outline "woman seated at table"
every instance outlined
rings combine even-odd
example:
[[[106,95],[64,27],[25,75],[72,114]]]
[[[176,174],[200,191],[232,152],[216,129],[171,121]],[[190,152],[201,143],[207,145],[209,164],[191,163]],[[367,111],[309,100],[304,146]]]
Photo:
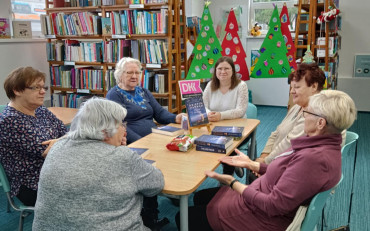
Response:
[[[121,144],[126,142],[126,132],[123,122],[127,112],[125,108],[114,102],[101,98],[93,98],[83,104],[72,123],[70,132],[66,136],[55,143],[49,152],[48,156],[41,170],[38,194],[35,211],[33,230],[79,230],[150,230],[143,225],[140,214],[142,207],[143,196],[153,196],[161,192],[164,186],[164,179],[161,171],[145,161],[137,154]]]
[[[246,118],[246,112],[248,104],[248,88],[246,83],[237,78],[234,62],[230,57],[225,56],[218,59],[215,65],[215,70],[211,81],[207,85],[204,91],[203,99],[208,115],[209,121],[213,122],[228,119]]]
[[[221,174],[211,171],[206,171],[206,175],[216,179],[227,186],[219,188],[207,189],[194,194],[194,207],[189,208],[189,224],[190,230],[285,230],[292,221],[299,206],[307,202],[317,193],[331,189],[337,184],[341,177],[341,146],[342,139],[341,132],[351,126],[356,117],[356,109],[353,100],[344,92],[332,90],[327,90],[310,97],[309,106],[302,112],[305,118],[304,130],[307,135],[291,140],[292,147],[276,157],[269,165],[250,160],[247,156],[238,151],[239,156],[221,158],[222,162],[235,166],[246,167],[263,175],[249,185],[245,185],[235,180],[232,176]]]
[[[66,129],[62,122],[53,115],[47,108],[43,106],[45,94],[48,89],[45,85],[45,74],[31,67],[20,67],[11,72],[5,80],[4,87],[7,97],[11,100],[5,108],[0,116],[0,161],[3,166],[10,183],[12,197],[16,196],[24,204],[28,206],[33,206],[36,201],[40,169],[44,162],[48,141],[59,138],[65,134]]]
[[[237,78],[234,62],[230,57],[224,56],[219,58],[215,64],[215,70],[211,81],[207,85],[204,91],[203,98],[209,120],[212,122],[228,119],[246,118],[246,112],[248,104],[248,89],[246,83]],[[235,170],[239,177],[243,177],[244,173],[242,169],[230,166],[223,164],[223,172],[226,174],[233,174]],[[231,155],[235,155],[234,151]]]
[[[297,70],[289,75],[289,79],[291,86],[291,93],[293,97],[294,106],[289,111],[286,116],[274,132],[272,132],[260,156],[256,161],[269,164],[276,156],[291,146],[291,140],[300,137],[304,135],[304,122],[303,111],[308,107],[309,97],[320,92],[323,88],[325,81],[325,75],[321,68],[320,69],[316,63],[308,64],[303,63],[299,65]]]
[[[167,111],[158,103],[149,90],[146,89],[139,86],[141,75],[141,64],[139,60],[127,57],[120,60],[116,65],[116,69],[114,75],[118,86],[113,87],[107,94],[107,99],[114,101],[118,103],[128,110],[127,116],[125,120],[127,121],[127,143],[129,144],[151,133],[151,128],[156,126],[153,120],[153,117],[159,124],[177,123],[181,123],[182,114],[175,115]]]

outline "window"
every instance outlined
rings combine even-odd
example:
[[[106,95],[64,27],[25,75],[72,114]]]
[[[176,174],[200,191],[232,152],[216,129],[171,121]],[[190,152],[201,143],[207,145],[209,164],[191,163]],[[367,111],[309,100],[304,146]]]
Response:
[[[267,33],[268,29],[268,25],[273,11],[273,7],[272,4],[276,4],[279,10],[279,15],[284,3],[286,3],[288,9],[290,22],[291,26],[290,25],[290,30],[293,31],[295,30],[295,23],[296,15],[298,11],[297,7],[294,6],[294,4],[297,4],[297,0],[284,0],[286,1],[278,0],[249,0],[250,5],[249,24],[249,31],[253,27],[255,23],[258,23],[262,28],[261,32],[263,33]]]
[[[40,36],[41,34],[40,14],[45,14],[45,0],[11,0],[12,18],[13,21],[31,21],[31,25],[34,38],[36,36]]]

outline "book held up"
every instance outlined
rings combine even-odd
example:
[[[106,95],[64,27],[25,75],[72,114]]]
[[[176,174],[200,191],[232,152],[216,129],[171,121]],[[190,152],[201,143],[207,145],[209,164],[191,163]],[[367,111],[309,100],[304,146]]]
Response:
[[[164,126],[161,126],[152,128],[152,132],[154,133],[161,134],[169,136],[175,136],[184,134],[184,130],[180,128],[175,127],[168,125]]]

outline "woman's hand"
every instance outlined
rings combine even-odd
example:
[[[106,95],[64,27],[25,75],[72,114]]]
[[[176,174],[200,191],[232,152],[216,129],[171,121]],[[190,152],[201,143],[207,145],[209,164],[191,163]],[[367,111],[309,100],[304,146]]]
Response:
[[[265,163],[265,157],[266,157],[270,154],[268,153],[261,153],[260,157],[256,158],[255,162],[256,161],[260,163]]]
[[[45,141],[40,144],[44,145],[48,145],[48,146],[42,154],[42,157],[46,158],[47,155],[49,151],[56,141],[60,140],[58,139],[50,139],[52,140]]]
[[[209,121],[214,122],[220,121],[221,119],[221,113],[219,112],[210,112],[209,111],[208,116]]]
[[[220,159],[221,162],[233,166],[247,168],[253,171],[257,172],[259,171],[260,163],[251,160],[248,156],[241,152],[237,149],[235,149],[235,152],[239,155],[235,156],[225,156],[221,158]]]
[[[217,180],[223,184],[226,185],[230,185],[230,184],[235,178],[233,176],[225,174],[220,174],[216,172],[207,170],[206,172],[205,170],[205,175],[207,175],[209,177],[213,178]]]
[[[182,118],[184,115],[185,117],[185,113],[181,113],[177,115],[176,116],[176,122],[177,124],[181,124]]]

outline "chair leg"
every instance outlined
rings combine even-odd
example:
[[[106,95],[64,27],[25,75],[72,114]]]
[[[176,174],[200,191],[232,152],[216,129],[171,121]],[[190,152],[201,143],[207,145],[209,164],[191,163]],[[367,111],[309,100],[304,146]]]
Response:
[[[25,216],[24,211],[21,211],[20,215],[19,226],[18,230],[21,231],[23,231],[23,227],[24,219]]]
[[[8,200],[7,203],[7,207],[6,212],[9,213],[10,213],[10,204]]]

